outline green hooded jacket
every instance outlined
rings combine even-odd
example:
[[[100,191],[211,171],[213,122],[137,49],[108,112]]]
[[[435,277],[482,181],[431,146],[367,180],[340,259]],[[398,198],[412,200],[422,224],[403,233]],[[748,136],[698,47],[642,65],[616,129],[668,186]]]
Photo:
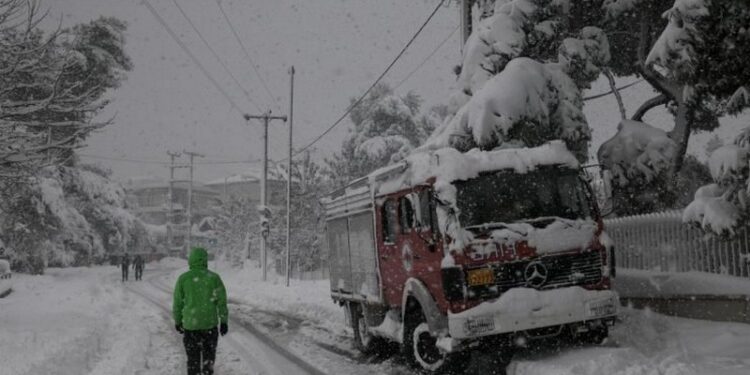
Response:
[[[226,324],[228,319],[227,300],[225,287],[219,275],[208,270],[208,255],[205,249],[197,247],[192,249],[188,261],[190,270],[184,273],[179,277],[175,286],[172,310],[175,323],[182,326],[186,330],[208,330],[216,327],[221,323]]]

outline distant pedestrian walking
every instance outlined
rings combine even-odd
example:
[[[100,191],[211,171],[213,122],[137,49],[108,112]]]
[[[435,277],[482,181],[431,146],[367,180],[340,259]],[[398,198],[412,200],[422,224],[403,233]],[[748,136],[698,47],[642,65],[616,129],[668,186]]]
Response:
[[[122,260],[121,259],[122,278],[122,282],[128,281],[130,263],[130,259],[128,255],[129,254],[124,254]]]
[[[228,332],[228,315],[226,290],[219,275],[208,270],[208,255],[205,249],[197,247],[192,249],[188,261],[190,269],[179,277],[175,286],[173,300],[173,315],[176,330],[183,335],[183,341],[187,356],[187,375],[212,375],[219,333],[223,336]]]
[[[142,280],[142,276],[144,268],[144,259],[140,256],[142,255],[138,255],[134,258],[134,262],[135,280],[137,281]]]

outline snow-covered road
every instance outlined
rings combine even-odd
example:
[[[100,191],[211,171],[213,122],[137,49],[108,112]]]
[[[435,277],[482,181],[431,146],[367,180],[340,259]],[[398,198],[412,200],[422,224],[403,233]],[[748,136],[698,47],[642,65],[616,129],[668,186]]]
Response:
[[[114,267],[57,270],[50,270],[46,276],[19,276],[16,282],[16,292],[7,298],[0,300],[0,373],[10,375],[67,374],[117,375],[124,374],[151,375],[185,374],[185,358],[180,336],[174,330],[169,311],[171,296],[146,281],[121,283],[118,270]],[[294,363],[262,343],[241,326],[235,325],[232,333],[219,341],[216,373],[238,375],[243,374],[321,374]],[[169,271],[154,271],[153,279]]]
[[[282,347],[258,332],[252,325],[243,323],[232,317],[229,322],[232,329],[232,333],[223,338],[230,345],[234,352],[240,354],[245,361],[252,365],[255,374],[284,374],[295,375],[300,374],[325,375],[317,369],[289,353]],[[156,272],[145,279],[146,283],[136,283],[128,284],[128,289],[156,306],[169,316],[171,309],[171,292],[168,286],[160,281],[171,274],[170,269]]]
[[[185,373],[183,348],[169,315],[171,285],[176,274],[175,263],[160,266],[148,265],[144,281],[121,284],[116,267],[52,269],[44,276],[17,275],[14,281],[15,292],[0,301],[0,375],[59,374],[96,374],[176,375]],[[364,357],[351,350],[350,334],[340,310],[327,297],[326,283],[294,281],[291,289],[275,282],[261,283],[247,268],[242,276],[225,270],[230,297],[230,334],[219,342],[217,374],[379,374],[396,375],[417,373],[405,365],[395,352],[379,357]],[[642,311],[625,309],[608,342],[604,346],[577,348],[567,346],[517,354],[507,374],[524,375],[548,374],[561,375],[615,374],[624,375],[737,375],[750,373],[750,325],[672,318]],[[475,363],[465,374],[489,374],[487,360],[475,355]]]

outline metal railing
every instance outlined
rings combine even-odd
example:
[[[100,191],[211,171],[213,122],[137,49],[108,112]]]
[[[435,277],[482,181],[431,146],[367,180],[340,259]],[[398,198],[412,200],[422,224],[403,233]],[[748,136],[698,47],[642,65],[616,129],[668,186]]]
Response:
[[[742,228],[731,238],[721,238],[682,222],[682,211],[668,211],[664,212],[609,219],[605,220],[605,231],[614,239],[617,267],[662,272],[682,272],[697,271],[741,277],[750,277],[750,235],[747,227]]]

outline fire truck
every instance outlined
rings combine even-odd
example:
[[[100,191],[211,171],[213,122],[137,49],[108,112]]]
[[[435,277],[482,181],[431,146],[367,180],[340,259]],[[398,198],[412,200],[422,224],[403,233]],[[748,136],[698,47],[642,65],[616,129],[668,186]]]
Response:
[[[565,335],[596,344],[604,340],[615,321],[619,300],[610,283],[614,275],[614,249],[605,231],[594,196],[578,162],[561,141],[555,141],[537,147],[461,153],[451,148],[419,152],[396,164],[378,170],[322,198],[325,215],[332,298],[346,310],[357,348],[366,354],[377,350],[385,339],[399,343],[408,360],[429,372],[441,371],[452,363],[460,363],[473,349],[488,348],[502,356],[530,340]]]

